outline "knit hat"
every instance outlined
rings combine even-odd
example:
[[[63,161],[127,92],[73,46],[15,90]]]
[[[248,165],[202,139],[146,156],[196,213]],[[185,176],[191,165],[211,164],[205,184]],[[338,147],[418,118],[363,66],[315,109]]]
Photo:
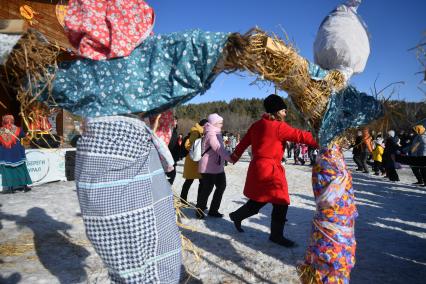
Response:
[[[199,123],[197,123],[201,126],[203,126],[209,121],[207,119],[201,119]]]
[[[421,135],[425,133],[425,127],[422,125],[417,125],[413,127],[413,129],[417,134]]]
[[[393,130],[389,130],[388,133],[389,136],[391,137],[395,137],[395,131]]]
[[[272,94],[263,100],[265,111],[268,113],[275,113],[283,109],[287,109],[287,106],[284,101],[280,96],[273,94]]]
[[[223,120],[223,118],[217,114],[215,113],[208,115],[208,122],[212,125],[216,124],[216,123],[224,121]]]

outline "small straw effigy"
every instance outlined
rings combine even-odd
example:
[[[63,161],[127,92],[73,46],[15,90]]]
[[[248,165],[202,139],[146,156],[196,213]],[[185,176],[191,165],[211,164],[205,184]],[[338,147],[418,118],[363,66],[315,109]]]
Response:
[[[309,73],[309,62],[298,54],[294,47],[275,36],[271,37],[265,32],[257,28],[255,28],[243,35],[236,33],[231,34],[225,47],[223,57],[216,67],[215,72],[222,72],[230,73],[240,71],[248,71],[257,75],[263,80],[267,80],[272,82],[280,89],[287,92],[295,105],[314,130],[318,130],[320,126],[321,120],[327,107],[328,99],[332,92],[341,90],[345,85],[345,78],[343,74],[335,70],[330,71],[323,80],[316,80],[312,79]]]
[[[17,93],[17,99],[20,104],[20,115],[28,129],[30,121],[35,120],[33,109],[33,105],[39,103],[37,99],[44,92],[46,88],[50,88],[54,75],[54,70],[56,67],[56,62],[57,58],[61,52],[61,48],[44,40],[41,34],[34,30],[29,30],[19,41],[9,56],[4,66],[3,77],[7,84],[15,89]],[[44,82],[44,87],[36,92],[32,89],[39,84]],[[48,102],[54,102],[53,98],[49,98]]]

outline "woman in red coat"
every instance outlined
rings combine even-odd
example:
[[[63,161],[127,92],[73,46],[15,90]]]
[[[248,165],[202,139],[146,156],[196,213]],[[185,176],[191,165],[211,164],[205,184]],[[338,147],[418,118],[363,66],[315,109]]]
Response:
[[[296,244],[292,241],[283,237],[283,231],[286,220],[287,209],[290,202],[287,183],[285,175],[285,170],[281,163],[284,152],[284,147],[287,141],[298,143],[303,143],[314,147],[318,147],[316,142],[311,133],[293,128],[284,122],[287,107],[283,99],[277,95],[270,95],[264,101],[264,106],[267,113],[259,120],[252,124],[247,133],[238,145],[231,157],[235,163],[241,156],[247,147],[251,145],[253,158],[249,166],[244,191],[244,195],[249,198],[248,202],[230,215],[231,220],[233,221],[238,231],[243,232],[241,225],[241,221],[258,213],[261,208],[268,203],[273,203],[273,208],[271,219],[271,229],[270,240],[274,242],[287,247],[291,247]]]

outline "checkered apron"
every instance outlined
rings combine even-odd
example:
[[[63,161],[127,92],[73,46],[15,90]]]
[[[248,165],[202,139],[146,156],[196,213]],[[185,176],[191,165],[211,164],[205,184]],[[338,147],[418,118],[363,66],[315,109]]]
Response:
[[[164,173],[156,150],[152,143],[151,136],[147,131],[143,122],[135,118],[116,116],[95,118],[87,121],[84,136],[78,141],[76,164],[76,182],[79,201],[88,238],[108,269],[111,281],[115,283],[178,283],[180,275],[181,261],[181,243],[174,210],[171,190]]]

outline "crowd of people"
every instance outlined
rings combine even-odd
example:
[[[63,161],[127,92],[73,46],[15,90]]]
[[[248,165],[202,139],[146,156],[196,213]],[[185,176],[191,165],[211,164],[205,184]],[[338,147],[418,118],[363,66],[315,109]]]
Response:
[[[316,158],[318,154],[318,149],[302,143],[295,143],[288,141],[287,140],[285,147],[285,155],[283,158],[283,162],[286,162],[288,158],[289,159],[293,157],[295,165],[299,164],[304,166],[306,162],[309,162],[311,166],[315,163]]]
[[[356,170],[364,173],[369,174],[371,169],[376,176],[380,175],[394,182],[400,181],[397,170],[401,168],[401,164],[409,164],[416,179],[415,185],[426,186],[426,165],[423,160],[426,159],[426,138],[425,127],[422,125],[417,125],[408,131],[401,131],[397,133],[393,130],[389,130],[385,137],[381,132],[375,133],[376,132],[369,133],[367,129],[358,131],[353,148],[353,159],[357,166]]]

